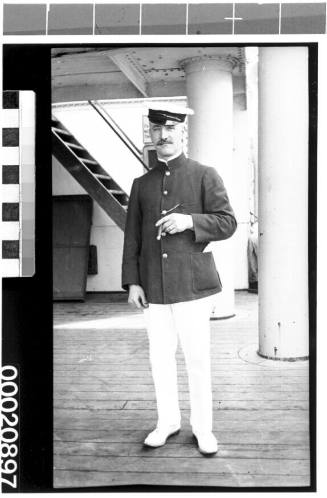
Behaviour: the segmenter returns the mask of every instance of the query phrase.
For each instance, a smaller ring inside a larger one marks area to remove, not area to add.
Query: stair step
[[[69,132],[63,129],[59,128],[53,126],[52,129],[54,131],[57,133],[58,133],[68,136],[72,136]]]
[[[114,195],[115,194],[121,194],[119,195],[125,194],[125,192],[121,190],[115,189],[109,189],[109,192]]]
[[[99,179],[111,180],[111,177],[109,175],[94,173],[95,176]]]
[[[84,152],[85,148],[83,146],[76,144],[68,142],[65,142],[67,146],[68,145],[71,148],[77,149],[79,150],[83,150]]]
[[[91,164],[96,165],[98,164],[97,161],[89,159],[81,158],[80,159],[81,161],[87,164]]]

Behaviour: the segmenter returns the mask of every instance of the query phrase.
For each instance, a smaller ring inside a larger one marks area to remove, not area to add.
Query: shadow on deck
[[[156,425],[156,406],[148,357],[147,342],[142,313],[135,311],[125,303],[110,304],[94,298],[85,303],[54,303],[54,461],[54,488],[127,485],[132,484],[166,485],[255,487],[262,486],[310,486],[308,362],[274,362],[257,357],[257,295],[240,292],[236,294],[236,316],[228,320],[211,322],[212,332],[212,368],[214,411],[214,431],[220,444],[218,453],[209,459],[201,456],[194,444],[188,419],[189,412],[188,391],[183,357],[178,349],[180,403],[182,410],[183,430],[164,446],[155,450],[144,448],[142,443],[146,435]]]

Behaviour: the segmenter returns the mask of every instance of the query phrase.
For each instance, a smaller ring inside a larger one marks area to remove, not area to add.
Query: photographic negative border
[[[20,368],[20,458],[21,472],[20,491],[92,492],[117,491],[112,486],[89,488],[72,488],[53,490],[52,485],[52,354],[52,287],[51,268],[52,264],[51,207],[51,94],[51,49],[63,45],[49,44],[4,45],[4,89],[34,90],[36,94],[36,183],[43,186],[36,189],[36,272],[34,277],[26,279],[3,279],[3,364],[18,364]],[[215,45],[245,46],[308,46],[311,54],[309,59],[310,103],[309,128],[309,302],[310,334],[310,392],[311,486],[304,488],[267,487],[261,488],[214,488],[176,487],[171,491],[255,491],[314,491],[316,487],[316,429],[315,424],[316,406],[316,295],[317,185],[317,71],[318,43],[235,43],[215,43]],[[158,491],[153,486],[120,486],[118,491]],[[144,44],[125,43],[129,46],[143,46]],[[101,42],[87,46],[107,46]],[[80,46],[75,44],[64,44],[68,47]],[[44,168],[43,164],[48,164],[50,169]],[[159,46],[164,44],[150,43]],[[175,43],[179,46],[184,43]]]

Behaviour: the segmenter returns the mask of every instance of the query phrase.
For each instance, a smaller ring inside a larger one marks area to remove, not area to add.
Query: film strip
[[[35,270],[35,162],[35,93],[31,91],[4,91],[3,96],[2,125],[1,184],[1,218],[2,258],[2,277],[9,277],[32,276]]]
[[[202,3],[139,3],[135,2],[125,3],[98,2],[80,3],[61,2],[25,3],[18,3],[7,0],[4,4],[3,17],[3,35],[195,35],[218,34],[324,34],[326,30],[326,2],[290,3],[237,3],[230,2]]]

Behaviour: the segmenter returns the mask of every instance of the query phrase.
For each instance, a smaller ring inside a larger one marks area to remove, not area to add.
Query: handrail
[[[139,161],[148,172],[150,168],[145,164],[141,157],[141,152],[132,141],[109,114],[98,102],[90,100],[87,101],[91,106],[102,118],[106,123],[124,144],[133,154]]]
[[[115,120],[104,107],[104,106],[99,103],[99,101],[91,101],[95,107],[96,106],[99,110],[100,109],[103,114],[104,117],[105,115],[108,119],[125,139],[137,152],[140,156],[142,156],[142,152],[135,144],[131,139],[118,124]]]

